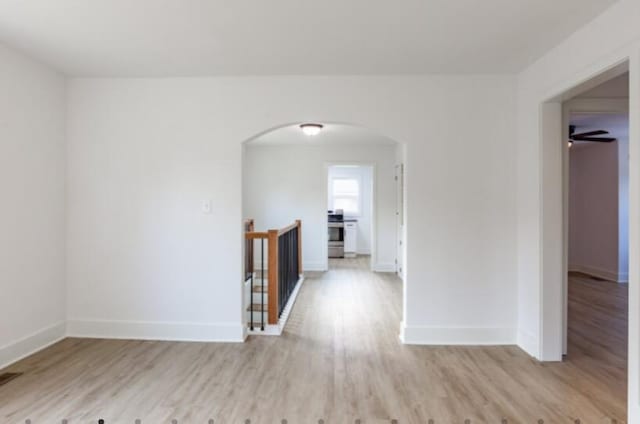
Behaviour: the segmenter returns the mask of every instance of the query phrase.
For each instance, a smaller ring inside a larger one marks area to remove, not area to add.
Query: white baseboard
[[[408,344],[405,340],[405,326],[404,321],[401,321],[400,324],[399,339],[402,344]]]
[[[373,271],[376,272],[391,273],[395,273],[396,271],[396,267],[395,263],[375,263],[373,267]]]
[[[65,338],[65,322],[61,322],[41,330],[14,342],[8,344],[0,348],[0,369],[4,368],[47,347]]]
[[[472,327],[439,327],[417,326],[402,326],[400,338],[404,344],[427,345],[516,345],[516,331],[512,328],[494,328]]]
[[[539,356],[537,339],[533,334],[527,331],[519,329],[517,333],[517,345],[528,354],[532,357],[537,358]]]
[[[243,342],[246,334],[244,327],[241,323],[218,323],[212,324],[169,322],[148,322],[126,321],[98,320],[72,319],[67,322],[67,335],[71,337],[117,339],[155,340],[170,341],[215,342]]]
[[[306,271],[327,271],[328,267],[326,262],[303,262],[303,272]]]
[[[570,272],[578,272],[599,278],[620,283],[628,283],[628,275],[625,273],[618,273],[617,271],[607,270],[595,267],[583,265],[569,265],[568,268]]]

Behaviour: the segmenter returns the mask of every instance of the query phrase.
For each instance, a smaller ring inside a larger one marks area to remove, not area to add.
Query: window
[[[356,178],[332,178],[330,186],[330,194],[331,210],[342,209],[345,215],[358,216],[361,211],[360,180]]]

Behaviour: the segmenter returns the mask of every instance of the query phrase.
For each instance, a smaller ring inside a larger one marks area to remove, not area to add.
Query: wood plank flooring
[[[243,344],[67,339],[10,367],[8,371],[25,371],[24,375],[0,388],[0,423],[23,423],[30,418],[32,423],[96,423],[101,418],[108,423],[170,423],[175,419],[179,423],[244,423],[247,418],[253,423],[317,423],[321,418],[326,423],[382,422],[415,423],[478,423],[537,423],[540,418],[546,423],[597,423],[624,422],[626,410],[626,287],[579,277],[571,278],[570,345],[567,362],[540,364],[516,347],[425,347],[400,345],[398,337],[401,309],[401,282],[392,275],[370,273],[365,260],[333,260],[330,272],[306,278],[283,337],[252,336]]]

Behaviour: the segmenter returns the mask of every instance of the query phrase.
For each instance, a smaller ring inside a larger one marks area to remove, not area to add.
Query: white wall
[[[619,270],[619,198],[618,185],[619,179],[618,156],[618,142],[608,143],[575,144],[569,151],[569,270],[583,272],[617,282],[622,270]],[[622,272],[626,275],[626,269]]]
[[[562,232],[546,231],[555,227],[562,228],[562,196],[552,197],[546,196],[552,188],[562,185],[562,170],[554,169],[549,174],[550,179],[543,178],[543,172],[554,159],[555,154],[548,144],[560,140],[560,131],[555,139],[543,136],[543,111],[550,111],[541,104],[627,59],[630,63],[630,80],[631,86],[630,109],[631,124],[630,133],[629,210],[630,258],[639,257],[640,227],[636,217],[640,216],[639,202],[640,192],[640,152],[638,135],[640,128],[640,28],[637,24],[640,14],[640,2],[633,0],[621,0],[592,22],[574,34],[521,73],[518,77],[517,131],[518,161],[518,344],[534,356],[543,359],[559,359],[562,353],[561,331],[547,331],[548,317],[559,317],[560,313],[548,310],[546,306],[562,308],[557,299],[562,297],[562,267],[555,266],[547,268],[546,252],[555,252],[554,245],[561,244]],[[640,308],[638,288],[640,273],[640,261],[629,261],[629,422],[640,422],[639,369],[639,339],[638,312]]]
[[[357,240],[356,253],[360,255],[370,255],[372,251],[372,221],[374,217],[374,196],[377,200],[376,209],[383,208],[393,211],[395,199],[395,191],[380,193],[373,195],[374,183],[374,166],[337,166],[329,166],[328,176],[329,194],[327,201],[329,206],[331,201],[330,187],[332,179],[339,178],[354,178],[360,181],[361,211],[357,214],[344,213],[344,218],[357,220]],[[395,165],[392,157],[389,157],[389,153],[395,153],[395,146],[379,155],[379,160],[385,163],[383,167],[379,166],[375,169],[382,169],[382,179],[393,178],[393,170]],[[395,232],[394,227],[395,223],[386,218],[382,231],[386,230],[384,235],[392,238],[378,242],[386,247],[394,244]],[[385,261],[387,265],[393,265],[395,260],[395,254],[391,251]],[[363,157],[367,147],[362,145]],[[330,162],[344,162],[335,159]],[[376,215],[380,214],[378,210]]]
[[[63,78],[47,68],[5,48],[0,45],[0,192],[3,196],[0,211],[0,331],[0,368],[9,363],[63,336],[65,315],[64,247],[65,221],[65,145],[64,141],[65,85]]]
[[[406,200],[407,196],[406,181],[406,170],[405,166],[406,160],[406,146],[403,144],[397,144],[395,153],[396,175],[398,179],[396,183],[396,210],[399,214],[396,218],[396,226],[397,244],[396,246],[398,262],[397,267],[398,275],[404,280],[406,272],[406,224]]]
[[[241,301],[242,259],[242,142],[266,130],[299,121],[349,122],[407,144],[407,199],[407,262],[403,340],[413,343],[511,343],[515,341],[516,295],[515,202],[514,81],[510,76],[480,76],[380,77],[299,77],[156,79],[71,79],[69,99],[69,214],[68,261],[70,334],[241,340],[243,315]],[[214,200],[210,216],[201,213],[202,199]]]
[[[261,146],[259,140],[246,145],[244,169],[246,193],[245,217],[255,219],[256,231],[283,227],[298,219],[303,219],[303,264],[305,270],[327,270],[326,250],[327,212],[327,167],[329,163],[367,162],[376,165],[376,223],[377,228],[376,257],[372,258],[376,270],[388,270],[395,265],[395,224],[394,145],[299,145]],[[366,228],[361,228],[359,237],[370,236],[369,226],[365,221]],[[371,199],[367,197],[363,203],[369,203],[365,217],[370,214]]]
[[[628,133],[618,138],[618,188],[618,281],[623,282],[628,282],[629,276],[629,137]]]

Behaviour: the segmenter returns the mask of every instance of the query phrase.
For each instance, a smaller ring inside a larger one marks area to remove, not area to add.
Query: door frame
[[[631,94],[633,94],[634,78],[638,71],[630,57],[623,57],[599,69],[584,79],[573,84],[542,101],[539,106],[540,164],[540,268],[539,281],[540,295],[539,310],[538,359],[545,361],[562,361],[564,351],[567,302],[568,243],[567,206],[567,173],[568,155],[566,145],[565,117],[563,111],[563,103],[581,93],[623,73],[630,71]],[[631,312],[636,300],[632,296],[635,289],[634,272],[632,261],[638,239],[633,232],[636,227],[634,220],[629,219],[630,237],[629,285],[630,289],[629,310],[630,348],[632,342],[631,333],[634,322]],[[638,181],[634,176],[636,169],[632,156],[630,160],[630,218],[636,211],[636,204],[632,201]],[[630,114],[630,132],[629,139],[630,151],[635,150],[639,144],[637,123]],[[638,100],[634,95],[629,96],[629,110],[632,111]]]
[[[370,167],[372,172],[371,196],[371,213],[370,236],[371,242],[370,267],[371,271],[375,271],[375,265],[377,262],[377,228],[378,222],[377,205],[377,165],[375,162],[353,161],[329,161],[324,163],[324,187],[323,191],[325,208],[323,212],[326,215],[329,208],[328,200],[329,194],[328,179],[329,181],[329,169],[333,166],[347,166]],[[328,234],[325,230],[323,233],[323,247],[325,263],[325,270],[329,270],[328,245]]]

